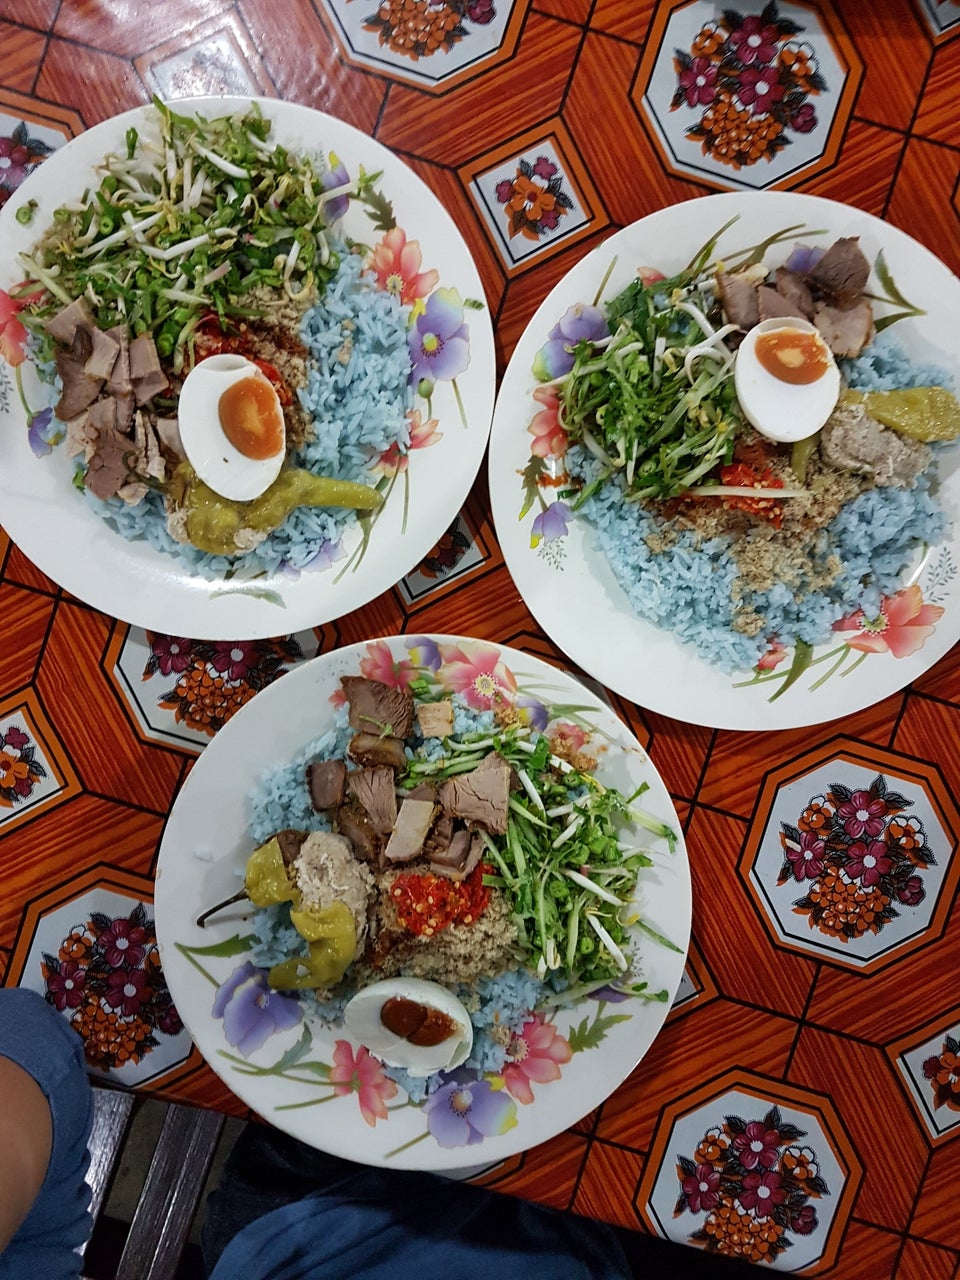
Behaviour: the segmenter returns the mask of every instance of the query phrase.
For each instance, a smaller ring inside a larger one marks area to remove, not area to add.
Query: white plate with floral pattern
[[[94,513],[72,487],[73,465],[61,445],[50,451],[52,394],[23,355],[24,332],[5,292],[24,279],[16,254],[29,251],[61,203],[98,184],[95,168],[109,152],[123,151],[127,129],[146,130],[149,108],[139,108],[94,126],[46,159],[0,210],[0,420],[0,522],[20,548],[57,583],[102,611],[148,629],[203,639],[262,638],[318,625],[363,606],[411,571],[442,535],[459,512],[479,469],[489,433],[495,382],[492,328],[477,270],[459,228],[424,182],[380,143],[340,120],[306,107],[277,100],[259,100],[260,110],[273,127],[270,138],[302,154],[334,155],[351,176],[382,174],[376,185],[389,204],[373,208],[353,199],[339,226],[344,235],[365,246],[381,286],[414,303],[407,322],[412,368],[434,349],[459,357],[439,369],[430,400],[418,394],[410,414],[411,446],[403,458],[384,453],[376,474],[395,481],[365,540],[355,519],[337,544],[323,546],[307,569],[284,568],[251,581],[207,580],[171,554],[157,550],[146,540],[128,541]],[[178,100],[176,112],[213,118],[248,109],[253,100],[224,97]],[[38,203],[28,226],[16,218],[31,200]]]
[[[224,727],[199,759],[173,807],[160,848],[155,899],[156,924],[164,974],[180,1015],[208,1064],[241,1099],[271,1123],[322,1150],[367,1163],[402,1168],[450,1170],[494,1162],[545,1141],[581,1118],[617,1088],[648,1050],[664,1022],[683,975],[691,918],[691,882],[685,847],[671,800],[649,757],[610,708],[571,676],[529,655],[484,641],[452,636],[411,636],[382,639],[333,651],[297,668],[259,694]],[[249,792],[267,766],[291,761],[332,725],[343,675],[363,675],[402,687],[415,680],[434,697],[460,696],[478,711],[502,702],[550,737],[561,732],[598,758],[596,778],[627,793],[646,783],[641,805],[649,815],[676,833],[675,841],[639,828],[626,831],[626,842],[648,850],[653,865],[641,872],[638,897],[643,923],[672,946],[637,927],[634,936],[640,979],[654,998],[643,998],[605,987],[567,1009],[531,1010],[511,1043],[506,1067],[497,1074],[457,1071],[422,1102],[414,1103],[369,1053],[337,1027],[306,1030],[297,1001],[268,991],[264,974],[249,961],[252,926],[241,904],[197,927],[197,916],[238,889],[253,843],[247,829]]]
[[[489,472],[493,516],[506,563],[526,604],[548,635],[597,680],[639,704],[683,721],[721,728],[751,730],[797,727],[849,715],[899,690],[932,666],[960,638],[960,553],[955,522],[960,509],[960,445],[945,446],[938,457],[939,500],[948,523],[940,543],[919,550],[898,591],[882,598],[880,613],[870,617],[855,609],[837,621],[833,638],[815,647],[771,644],[754,669],[726,675],[671,632],[635,614],[585,521],[574,516],[562,490],[564,434],[548,404],[533,371],[533,363],[573,306],[611,299],[645,266],[670,275],[684,268],[703,245],[732,219],[737,219],[719,240],[718,257],[757,244],[783,228],[798,228],[791,240],[768,251],[765,261],[772,268],[787,259],[794,240],[827,246],[839,236],[856,236],[874,268],[868,285],[877,319],[905,311],[903,300],[890,296],[882,266],[915,308],[888,331],[911,359],[960,370],[960,334],[952,318],[960,312],[960,282],[932,253],[899,230],[855,208],[811,196],[770,192],[712,195],[663,209],[616,233],[585,257],[556,285],[530,321],[513,354],[498,395],[490,443]]]

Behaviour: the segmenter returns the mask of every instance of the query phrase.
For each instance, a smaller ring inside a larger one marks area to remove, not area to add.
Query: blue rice
[[[291,465],[304,467],[318,474],[373,485],[378,480],[372,469],[380,455],[396,443],[403,449],[409,445],[408,411],[413,407],[413,393],[409,385],[411,363],[407,338],[408,309],[393,295],[378,288],[374,275],[364,271],[362,257],[335,245],[342,256],[320,302],[304,315],[300,335],[308,351],[308,380],[298,395],[313,424],[313,435],[290,457]],[[302,569],[326,546],[334,547],[357,518],[351,509],[299,507],[253,551],[239,558],[212,555],[177,541],[168,533],[162,493],[151,489],[141,503],[130,507],[117,497],[103,502],[86,489],[82,492],[87,505],[128,540],[145,539],[155,550],[176,556],[204,578],[219,579],[232,569],[246,576]],[[353,344],[346,364],[336,359],[349,332]]]
[[[861,606],[869,617],[879,609],[881,595],[890,595],[901,587],[903,574],[913,563],[918,547],[936,542],[944,533],[947,523],[932,490],[936,469],[935,465],[908,490],[882,486],[862,493],[846,505],[818,537],[814,560],[822,564],[835,552],[844,568],[828,588],[797,593],[781,583],[764,592],[746,592],[735,602],[732,589],[738,573],[729,535],[701,541],[693,530],[681,531],[666,549],[652,553],[645,540],[664,531],[665,522],[639,504],[624,502],[622,485],[611,479],[579,510],[637,616],[671,631],[712,665],[730,674],[755,666],[774,635],[788,648],[800,640],[813,645],[828,642],[833,624]],[[879,338],[855,360],[843,361],[843,373],[852,387],[866,391],[928,385],[952,386],[952,379],[944,368],[912,362],[900,346],[888,337]],[[588,481],[598,473],[600,464],[580,447],[568,451],[569,472]],[[735,617],[746,608],[766,618],[765,630],[754,638],[734,629]]]

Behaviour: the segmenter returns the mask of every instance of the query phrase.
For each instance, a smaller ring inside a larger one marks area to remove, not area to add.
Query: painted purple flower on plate
[[[266,973],[247,961],[235,969],[226,982],[219,987],[215,996],[212,1011],[214,1017],[222,1019],[225,1039],[244,1056],[248,1056],[262,1046],[268,1038],[276,1032],[290,1029],[301,1021],[302,1011],[296,998],[271,990],[267,983]]]
[[[331,169],[321,175],[321,185],[324,191],[329,191],[347,185],[350,181],[349,175],[344,165],[339,161],[335,155],[331,155]],[[327,219],[332,222],[342,217],[346,212],[349,205],[349,196],[344,194],[335,197],[324,204],[324,211]]]
[[[465,370],[469,362],[468,328],[464,322],[464,308],[459,293],[454,288],[438,288],[428,298],[424,310],[417,318],[408,339],[413,366],[410,377],[411,383],[415,385],[421,381],[452,380]]]
[[[495,1090],[487,1080],[453,1080],[430,1096],[425,1103],[428,1130],[441,1147],[450,1148],[480,1143],[487,1137],[503,1135],[517,1124],[516,1104],[504,1090]]]
[[[541,541],[550,542],[565,536],[568,531],[568,522],[572,514],[570,507],[562,501],[553,502],[535,518],[531,532],[531,547],[536,548]]]
[[[550,330],[547,341],[537,354],[533,364],[533,374],[539,381],[546,381],[566,375],[573,368],[574,360],[573,348],[582,340],[596,341],[608,336],[609,329],[602,311],[594,306],[578,303],[568,309],[557,324]]]

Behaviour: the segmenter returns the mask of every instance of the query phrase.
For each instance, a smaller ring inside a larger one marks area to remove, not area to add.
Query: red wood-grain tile
[[[952,1280],[958,1263],[958,1253],[909,1237],[905,1243],[895,1275],[896,1280]]]
[[[960,1217],[955,1213],[957,1140],[933,1150],[918,1190],[916,1209],[910,1225],[911,1234],[954,1251],[960,1251]]]
[[[626,41],[641,45],[646,37],[656,6],[653,0],[596,0],[590,19],[591,28]]]
[[[815,1272],[819,1280],[879,1280],[883,1277],[892,1277],[901,1246],[901,1236],[859,1221],[850,1221],[844,1233],[839,1261],[829,1269]]]
[[[960,708],[920,697],[910,697],[896,733],[893,745],[898,751],[924,759],[936,756],[948,787],[955,796],[960,793]]]
[[[575,1211],[589,1217],[634,1230],[643,1229],[632,1204],[631,1188],[637,1187],[643,1165],[643,1157],[638,1153],[597,1140],[591,1143],[573,1204]]]
[[[124,58],[59,39],[51,39],[45,54],[35,91],[41,98],[70,107],[77,111],[87,127],[149,101],[150,94],[131,64]]]
[[[819,1092],[828,1092],[840,1115],[846,1133],[858,1152],[870,1153],[855,1211],[858,1218],[897,1231],[906,1230],[927,1158],[928,1146],[913,1120],[912,1113],[893,1076],[891,1067],[882,1050],[854,1041],[842,1034],[835,1035],[804,1027],[789,1069],[789,1082]]]
[[[231,0],[151,0],[147,5],[138,0],[69,0],[60,6],[54,29],[57,36],[87,44],[104,51],[131,58],[171,39],[180,39],[185,46],[192,43],[194,30],[207,19],[231,9]]]
[[[917,90],[922,81],[929,63],[931,49],[923,34],[921,21],[910,7],[895,0],[872,0],[869,4],[838,4],[837,9],[865,66],[865,74],[855,109],[857,115],[873,122],[903,130],[909,127],[917,100]]]
[[[841,151],[833,168],[807,181],[802,181],[797,188],[801,192],[854,205],[878,217],[882,216],[899,161],[906,144],[906,138],[898,132],[854,118],[848,126]]]
[[[955,147],[960,146],[960,121],[957,110],[957,86],[960,75],[960,42],[953,40],[943,44],[935,50],[924,90],[919,101],[913,132],[924,138],[942,142]]]
[[[668,789],[673,795],[693,798],[710,748],[713,731],[701,726],[688,725],[650,711],[644,711],[644,718],[652,735],[649,750],[652,758]]]
[[[960,151],[911,137],[908,143],[892,192],[886,215],[887,219],[922,243],[956,273],[960,272],[960,218],[955,201],[960,170]]]
[[[533,7],[540,12],[558,18],[581,25],[586,22],[590,14],[592,0],[535,0]]]
[[[46,42],[44,34],[0,20],[0,84],[7,88],[29,92],[36,79]]]
[[[518,1171],[496,1181],[496,1190],[520,1196],[555,1209],[570,1209],[577,1181],[586,1157],[588,1144],[584,1137],[565,1131],[549,1141],[525,1153]]]
[[[333,114],[369,134],[373,134],[387,94],[385,81],[352,66],[340,58],[337,44],[328,33],[309,4],[279,5],[272,0],[239,0],[238,9],[259,49],[261,57],[281,97]]]
[[[110,621],[101,614],[61,602],[52,628],[36,686],[54,726],[86,789],[164,814],[170,806],[183,760],[176,752],[142,743],[127,720],[116,697],[99,666],[110,632]]]
[[[529,14],[515,59],[490,71],[481,80],[472,81],[440,98],[427,101],[418,90],[396,84],[392,90],[376,137],[394,150],[415,152],[424,158],[457,165],[504,140],[504,113],[527,127],[548,119],[557,111],[569,79],[581,35],[576,28],[536,13]]]
[[[54,608],[54,602],[50,597],[3,582],[0,586],[0,616],[2,620],[4,642],[0,649],[0,688],[6,693],[19,689],[33,679],[39,661],[40,649],[45,637]]]
[[[45,574],[15,545],[11,545],[3,571],[4,580],[10,583],[50,594],[56,594],[58,590],[57,584]]]

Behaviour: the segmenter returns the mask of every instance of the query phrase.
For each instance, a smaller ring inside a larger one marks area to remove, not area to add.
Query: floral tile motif
[[[53,732],[33,694],[14,700],[0,708],[0,831],[6,834],[8,830],[41,811],[74,795],[79,791],[79,784],[68,765],[57,758]]]
[[[787,1086],[773,1086],[746,1078],[739,1083],[730,1076],[669,1107],[657,1131],[638,1194],[637,1207],[652,1229],[665,1239],[787,1271],[802,1270],[835,1254],[858,1180],[859,1168],[842,1137],[838,1120],[825,1100],[805,1096]]]
[[[320,0],[348,57],[357,63],[383,74],[427,87],[448,87],[468,71],[511,54],[526,3],[509,0]]]
[[[30,122],[26,119],[0,110],[0,208],[44,159],[65,141],[63,133],[53,128]]]
[[[475,176],[470,185],[471,194],[508,268],[527,263],[586,226],[590,220],[590,211],[582,204],[573,181],[567,173],[564,161],[554,141],[549,138]]]
[[[787,947],[856,969],[874,969],[922,943],[947,908],[957,873],[951,866],[957,827],[953,806],[928,779],[891,760],[874,762],[835,749],[817,762],[798,762],[765,785],[740,868],[775,937]]]
[[[312,631],[272,640],[203,642],[160,634],[118,624],[111,638],[106,659],[113,682],[145,740],[168,744],[181,749],[200,750],[226,721],[259,691],[296,663],[317,655],[317,639]]]
[[[942,40],[950,37],[960,31],[960,3],[956,0],[916,0],[917,6],[935,39]]]
[[[398,589],[406,604],[416,603],[435,590],[441,583],[448,584],[484,563],[485,557],[463,516],[458,515],[442,537],[414,570],[398,583]]]
[[[722,8],[705,0],[683,0],[661,6],[648,40],[637,83],[637,103],[671,171],[725,188],[766,189],[810,176],[828,162],[851,109],[862,67],[847,39],[830,30],[823,14],[809,5],[749,1],[732,8]]]
[[[93,1074],[130,1088],[165,1074],[187,1058],[192,1045],[169,994],[159,961],[152,905],[135,894],[103,884],[37,915],[19,985],[39,992],[83,1038],[88,1068]]]
[[[960,1130],[960,1012],[954,1010],[952,1020],[941,1019],[939,1025],[929,1024],[905,1039],[889,1046],[887,1051],[905,1084],[912,1103],[925,1128],[935,1143],[955,1137]]]

